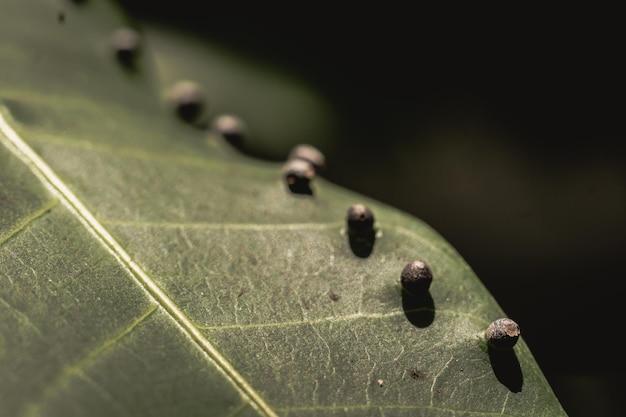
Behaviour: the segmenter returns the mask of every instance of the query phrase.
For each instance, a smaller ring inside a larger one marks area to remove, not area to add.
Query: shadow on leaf
[[[412,294],[402,289],[402,304],[404,313],[409,322],[415,326],[421,328],[427,327],[434,321],[435,315],[435,307],[433,298],[428,291],[421,294]]]
[[[314,193],[308,181],[295,180],[292,182],[288,182],[287,186],[292,193],[305,196],[312,196]]]
[[[491,365],[495,375],[499,382],[506,386],[510,391],[516,393],[521,392],[523,384],[523,377],[519,361],[513,349],[496,349],[489,346],[488,351]]]
[[[366,233],[348,233],[348,238],[351,249],[354,255],[362,258],[366,258],[370,256],[373,250],[375,242],[375,229]]]

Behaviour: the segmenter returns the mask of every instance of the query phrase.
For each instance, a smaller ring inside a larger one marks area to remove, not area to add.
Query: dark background
[[[339,122],[332,145],[324,150],[330,163],[325,176],[335,182],[398,207],[425,220],[451,242],[475,270],[509,316],[521,324],[524,336],[569,416],[617,416],[626,413],[623,377],[625,369],[622,346],[624,274],[621,262],[626,252],[626,223],[625,68],[623,57],[623,30],[606,19],[592,21],[591,17],[573,18],[560,14],[540,19],[502,17],[496,22],[444,15],[438,17],[383,5],[376,9],[342,10],[298,5],[291,9],[253,10],[239,4],[204,7],[190,0],[170,2],[121,0],[122,5],[138,20],[164,25],[220,43],[242,53],[293,72],[329,99]]]

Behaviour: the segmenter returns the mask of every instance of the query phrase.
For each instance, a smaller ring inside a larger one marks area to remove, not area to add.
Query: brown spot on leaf
[[[409,370],[409,374],[412,379],[416,380],[420,379],[424,377],[424,373],[416,368],[412,368],[414,369]]]
[[[329,290],[328,295],[330,299],[334,302],[336,302],[340,300],[341,296],[335,293],[331,290]]]

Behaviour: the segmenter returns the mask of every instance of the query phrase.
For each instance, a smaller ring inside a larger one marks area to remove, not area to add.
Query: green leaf
[[[289,193],[280,177],[280,167],[241,156],[218,138],[179,123],[159,101],[159,83],[145,51],[138,71],[131,73],[118,66],[108,44],[111,32],[124,23],[115,9],[95,0],[78,7],[64,2],[31,3],[5,0],[0,21],[0,205],[0,416],[482,416],[565,415],[523,340],[509,357],[489,355],[481,336],[489,322],[505,315],[460,256],[428,226],[393,209],[317,179],[312,197]],[[379,233],[371,256],[364,258],[354,256],[342,227],[347,206],[361,200],[375,211]],[[417,257],[428,262],[435,275],[430,298],[417,301],[402,295],[398,282],[403,265]],[[57,17],[61,9],[66,17],[61,24]]]
[[[300,81],[281,73],[272,67],[251,59],[246,59],[214,44],[178,34],[159,27],[149,27],[143,29],[152,52],[162,88],[166,90],[179,80],[194,80],[201,85],[208,98],[209,113],[214,115],[235,113],[245,121],[250,140],[244,142],[244,150],[274,158],[283,158],[296,144],[312,142],[323,148],[330,147],[334,123],[330,104]]]

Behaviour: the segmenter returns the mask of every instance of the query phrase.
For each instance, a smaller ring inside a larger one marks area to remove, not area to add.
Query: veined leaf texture
[[[173,75],[151,64],[163,59],[146,42],[139,71],[131,73],[119,67],[110,50],[110,34],[125,23],[122,14],[106,2],[92,1],[76,8],[70,2],[2,0],[0,31],[0,416],[333,416],[342,417],[365,416],[565,416],[523,339],[505,360],[494,359],[485,346],[482,333],[490,322],[505,315],[465,262],[435,231],[412,217],[317,178],[313,196],[295,196],[283,185],[279,165],[244,157],[219,138],[180,123],[162,103],[162,80]],[[356,202],[366,203],[376,214],[378,234],[372,255],[364,258],[353,255],[343,225],[347,208]],[[415,259],[426,260],[435,275],[428,300],[417,303],[403,295],[398,281],[404,264]],[[211,54],[196,57],[195,68],[211,61]],[[271,91],[291,88],[275,83]],[[269,112],[263,123],[275,124]]]

